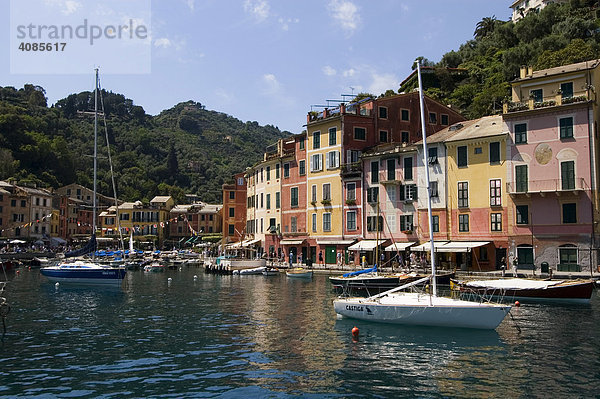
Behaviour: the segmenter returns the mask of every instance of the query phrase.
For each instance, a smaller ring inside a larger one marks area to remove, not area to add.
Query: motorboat
[[[292,278],[301,278],[308,279],[312,278],[313,274],[313,271],[308,269],[302,268],[294,268],[286,270],[286,273],[287,277]]]
[[[48,278],[51,281],[58,282],[100,284],[120,284],[126,273],[126,269],[121,267],[117,268],[99,264],[95,262],[81,260],[73,260],[75,261],[62,262],[58,264],[45,267],[40,269],[41,274]]]

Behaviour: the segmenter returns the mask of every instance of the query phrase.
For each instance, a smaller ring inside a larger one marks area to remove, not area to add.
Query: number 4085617
[[[33,43],[25,42],[21,42],[18,49],[22,51],[41,51],[39,52],[48,51],[48,52],[55,51],[64,51],[67,43],[58,43],[60,42],[52,43],[39,43],[35,42]]]

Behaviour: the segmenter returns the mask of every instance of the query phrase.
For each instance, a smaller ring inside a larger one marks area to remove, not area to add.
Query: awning
[[[348,250],[359,251],[368,251],[372,250],[378,246],[378,245],[382,245],[385,241],[386,240],[362,240],[353,245],[349,247],[348,246]]]
[[[489,241],[463,241],[465,242],[457,241],[452,241],[447,243],[438,249],[436,245],[436,251],[441,252],[470,252],[474,248],[480,247],[486,245],[490,243]]]
[[[16,239],[14,239],[8,242],[11,244],[23,244],[27,242],[22,240]]]
[[[353,243],[354,243],[355,240],[318,240],[317,238],[317,244],[322,245],[349,245]]]
[[[242,242],[242,247],[247,247],[255,244],[261,241],[260,239],[251,239],[253,240],[249,240]]]
[[[51,242],[54,242],[60,244],[66,244],[67,242],[67,241],[59,237],[51,237]]]
[[[399,251],[403,251],[407,248],[417,243],[413,242],[398,242],[390,245],[385,248],[385,251],[389,251],[394,252]]]
[[[305,240],[304,239],[300,240],[286,239],[284,239],[280,241],[280,245],[299,245],[303,244]]]
[[[411,248],[411,251],[417,251],[421,252],[426,251],[430,251],[431,245],[429,241],[427,242]],[[439,251],[439,248],[445,245],[448,241],[434,241],[435,249],[437,251]]]
[[[241,247],[242,243],[243,242],[239,241],[231,244],[226,245],[226,248],[237,248]]]

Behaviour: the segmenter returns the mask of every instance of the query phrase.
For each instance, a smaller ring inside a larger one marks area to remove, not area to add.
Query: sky
[[[148,1],[148,6],[136,21],[147,25],[149,33],[143,42],[148,50],[147,59],[130,50],[130,58],[117,51],[81,51],[58,54],[64,65],[59,71],[38,54],[20,52],[34,69],[13,62],[19,55],[13,26],[16,18],[8,0],[0,0],[0,64],[0,86],[22,87],[27,83],[43,86],[50,105],[70,94],[94,89],[93,67],[100,67],[102,87],[125,95],[154,116],[182,101],[194,100],[210,109],[226,113],[244,121],[256,121],[262,125],[270,124],[293,133],[301,132],[311,106],[327,104],[326,100],[342,99],[341,95],[368,92],[378,95],[389,89],[397,90],[400,82],[410,74],[413,61],[420,55],[436,63],[447,52],[472,39],[476,24],[483,18],[493,16],[501,20],[509,20],[511,0],[301,0],[119,0],[115,7],[130,1]],[[28,0],[54,9],[57,15],[76,19],[91,16],[100,2],[85,0]],[[52,15],[42,7],[27,5],[29,16]],[[141,60],[139,70],[132,70],[126,58]],[[73,73],[68,67],[74,65],[85,67]]]

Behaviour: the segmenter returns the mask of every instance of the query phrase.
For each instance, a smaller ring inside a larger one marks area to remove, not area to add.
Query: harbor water
[[[105,398],[150,397],[307,398],[492,397],[598,397],[600,393],[600,301],[596,294],[590,305],[523,305],[513,310],[496,331],[391,326],[336,318],[332,305],[333,292],[326,276],[317,274],[312,280],[290,279],[285,276],[220,276],[203,274],[202,269],[186,269],[153,274],[129,271],[122,287],[56,287],[35,270],[22,269],[11,276],[5,295],[12,308],[6,319],[7,331],[0,343],[0,398],[100,397]],[[355,325],[361,330],[357,340],[352,338],[351,330]]]

